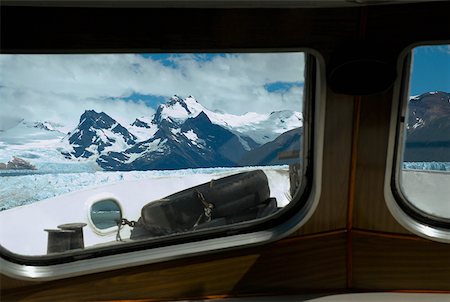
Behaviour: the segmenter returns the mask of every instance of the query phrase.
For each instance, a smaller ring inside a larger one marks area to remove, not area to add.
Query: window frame
[[[118,198],[114,194],[108,193],[100,193],[102,194],[97,194],[89,198],[86,202],[87,206],[87,211],[86,209],[87,215],[88,225],[97,235],[104,236],[108,235],[112,233],[117,233],[118,226],[113,226],[102,229],[98,227],[94,222],[92,218],[92,209],[94,205],[100,202],[107,200],[111,200],[117,205],[120,210],[121,218],[126,217],[126,214]]]
[[[324,133],[325,101],[326,97],[325,62],[320,53],[310,48],[294,49],[251,49],[238,52],[305,52],[305,73],[312,76],[305,76],[303,119],[303,150],[302,154],[304,166],[301,187],[291,202],[284,209],[268,217],[219,228],[213,228],[195,232],[165,237],[113,245],[102,248],[96,248],[84,253],[74,253],[69,251],[55,255],[32,256],[18,255],[0,246],[0,269],[1,273],[17,279],[42,281],[53,280],[118,269],[166,261],[232,249],[266,244],[280,239],[292,233],[305,224],[314,212],[318,204],[321,191],[322,161]]]
[[[415,47],[449,44],[450,41],[430,41],[428,42],[418,42],[408,46],[400,55],[397,64],[398,75],[394,88],[390,122],[390,126],[385,175],[384,194],[387,206],[390,212],[399,223],[408,230],[417,235],[428,239],[440,242],[450,243],[450,220],[429,214],[412,204],[406,197],[401,188],[400,176],[405,144],[404,143],[406,117],[409,99],[412,61],[412,53]]]

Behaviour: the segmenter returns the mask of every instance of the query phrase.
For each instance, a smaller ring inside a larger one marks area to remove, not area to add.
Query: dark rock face
[[[97,162],[101,167],[107,170],[131,170],[174,169],[220,167],[236,166],[238,160],[246,152],[236,135],[220,126],[213,124],[202,111],[197,117],[187,119],[183,124],[179,125],[169,120],[161,120],[159,123],[159,129],[151,139],[138,143],[121,154],[117,153],[111,153],[105,156],[101,156]],[[130,162],[130,158],[137,158]]]
[[[146,122],[139,120],[141,119],[136,119],[132,124],[132,126],[134,126],[142,128],[150,128],[150,127]]]
[[[235,165],[246,152],[238,137],[228,130],[220,126],[213,124],[204,112],[201,112],[197,117],[188,119],[181,127],[183,133],[191,131],[197,134],[198,138],[203,142],[207,150],[213,150],[215,154],[210,154],[225,159],[224,164],[228,161]]]
[[[93,110],[87,110],[81,115],[79,124],[76,129],[69,138],[69,142],[73,147],[73,151],[68,153],[63,153],[67,157],[81,157],[88,158],[95,154],[101,154],[106,148],[111,146],[116,143],[120,139],[124,141],[124,143],[130,146],[135,144],[136,137],[111,117],[103,112],[98,113]]]
[[[405,162],[429,162],[433,161],[442,162],[450,162],[450,94],[445,92],[430,92],[421,95],[410,100],[409,106],[409,110],[407,118],[407,126],[405,146],[404,159]]]
[[[300,127],[286,132],[277,137],[276,139],[257,148],[249,152],[241,159],[240,164],[243,165],[269,165],[292,164],[300,162],[301,139],[302,133]]]

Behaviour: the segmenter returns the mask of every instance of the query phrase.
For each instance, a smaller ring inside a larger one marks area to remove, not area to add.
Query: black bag
[[[267,177],[261,169],[233,175],[219,179],[184,190],[148,204],[143,207],[139,219],[131,233],[131,239],[135,239],[166,235],[217,226],[249,220],[265,216],[270,214],[277,210],[275,198],[270,198],[270,192]]]

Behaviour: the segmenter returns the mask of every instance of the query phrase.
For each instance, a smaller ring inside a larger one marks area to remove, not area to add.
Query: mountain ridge
[[[409,162],[429,162],[433,161],[440,162],[450,162],[450,93],[438,91],[421,94],[410,99],[406,130],[406,138],[404,156],[404,161]]]
[[[138,117],[130,125],[124,126],[105,113],[87,109],[82,115],[78,125],[68,138],[68,144],[72,150],[62,153],[68,158],[90,158],[95,159],[98,165],[106,170],[137,170],[162,169],[198,168],[238,166],[242,158],[253,149],[260,147],[262,143],[255,140],[250,136],[240,132],[244,127],[256,129],[265,134],[266,140],[277,138],[284,129],[273,131],[273,125],[283,125],[285,129],[291,127],[297,120],[297,126],[302,124],[302,117],[300,113],[284,110],[266,115],[254,113],[247,113],[241,116],[213,112],[205,108],[191,96],[184,100],[176,95],[160,106],[152,117]],[[260,125],[263,120],[272,127],[265,128]],[[248,117],[257,117],[255,122]],[[229,122],[223,121],[230,116]],[[231,127],[230,123],[238,127]]]

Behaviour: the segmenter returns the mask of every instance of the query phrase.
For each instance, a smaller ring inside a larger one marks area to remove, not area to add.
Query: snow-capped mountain
[[[412,131],[415,129],[420,128],[426,125],[426,122],[429,123],[437,119],[444,117],[448,117],[450,113],[450,93],[442,92],[438,91],[436,92],[428,92],[417,96],[411,97],[409,105],[409,113],[407,129]]]
[[[16,157],[17,157],[33,161],[33,163],[53,160],[51,161],[65,160],[58,149],[60,146],[60,142],[64,135],[59,129],[58,125],[54,125],[47,122],[31,121],[21,120],[14,126],[5,131],[0,132],[0,162],[7,162]]]
[[[31,121],[21,120],[17,124],[5,131],[0,132],[0,163],[15,162],[14,158],[21,158],[36,169],[32,173],[64,173],[87,172],[92,172],[100,170],[95,161],[82,158],[74,160],[74,157],[66,158],[63,153],[73,149],[67,139],[66,130],[71,128],[70,125],[63,125],[51,122]],[[11,165],[7,165],[6,170],[11,169]],[[52,125],[53,129],[49,129],[48,125]],[[40,127],[41,124],[46,125],[46,127]],[[29,174],[29,169],[24,171]],[[13,170],[17,172],[22,170]]]
[[[137,170],[194,168],[223,166],[236,166],[249,151],[259,147],[262,143],[273,140],[281,134],[292,129],[300,126],[302,117],[299,112],[285,111],[273,112],[267,115],[254,113],[248,113],[241,116],[214,112],[204,107],[191,96],[184,99],[174,95],[165,104],[161,104],[152,117],[139,117],[131,125],[123,126],[104,112],[98,113],[91,110],[85,112],[80,118],[79,124],[66,140],[71,149],[63,153],[68,158],[88,158],[96,160],[97,164],[105,170]]]
[[[411,162],[429,162],[433,161],[450,162],[450,93],[438,91],[439,92],[428,92],[414,97],[410,99],[408,117],[405,154],[404,155],[404,161]]]
[[[49,131],[57,131],[61,132],[60,129],[62,126],[62,125],[54,123],[48,122],[49,121],[45,121],[43,122],[35,122],[33,125],[33,127]]]
[[[159,106],[153,118],[143,117],[138,119],[131,125],[151,129],[152,125],[156,125],[162,120],[169,120],[174,123],[181,123],[190,118],[197,117],[202,111],[210,119],[213,124],[219,125],[233,132],[245,141],[247,137],[251,139],[260,145],[271,141],[281,134],[294,128],[302,126],[303,118],[302,113],[288,110],[273,112],[269,114],[263,114],[251,112],[242,115],[238,115],[223,113],[219,113],[208,109],[201,105],[194,97],[190,96],[185,99],[183,99],[175,95],[165,104]]]
[[[301,149],[301,144],[302,132],[301,128],[296,128],[283,133],[274,140],[252,150],[243,156],[239,162],[242,166],[265,165],[273,165],[298,163],[300,159],[299,156]]]
[[[18,131],[24,132],[19,136],[28,136],[32,135],[33,136],[37,133],[59,132],[60,134],[64,134],[65,127],[61,124],[47,121],[29,121],[22,119],[14,126],[3,132],[16,132],[16,136]]]
[[[236,166],[238,160],[247,152],[238,137],[230,131],[218,125],[213,124],[205,113],[201,112],[196,117],[187,119],[181,123],[175,122],[171,119],[165,119],[155,120],[158,124],[158,130],[153,137],[145,141],[138,143],[124,152],[112,152],[99,158],[97,162],[104,170],[139,170],[170,169],[218,167]]]
[[[21,121],[17,126],[0,133],[0,145],[5,162],[16,156],[31,160],[33,164],[37,164],[37,170],[57,162],[63,169],[68,164],[88,165],[90,170],[92,164],[106,170],[129,170],[174,169],[208,167],[225,167],[241,165],[242,158],[260,146],[274,140],[282,134],[303,124],[301,113],[289,111],[279,111],[268,114],[248,113],[241,115],[214,112],[204,107],[191,96],[184,99],[174,96],[159,106],[153,116],[139,117],[129,125],[120,122],[104,112],[97,112],[93,110],[87,110],[81,115],[77,126],[73,128],[46,121]]]
[[[77,158],[79,157],[88,158],[92,156],[100,156],[109,152],[119,152],[127,149],[136,143],[137,137],[132,134],[124,127],[119,123],[108,115],[103,112],[98,113],[92,110],[87,110],[81,115],[79,124],[74,131],[69,134],[68,141],[73,149],[63,153],[68,158],[73,157]]]

